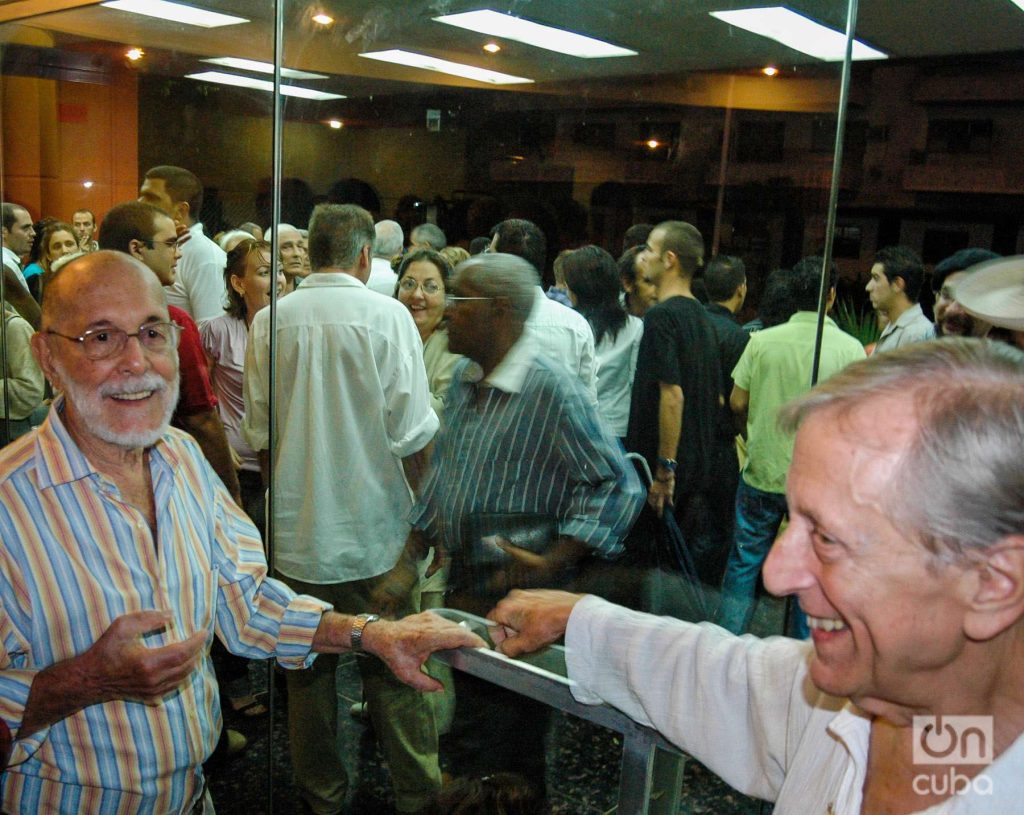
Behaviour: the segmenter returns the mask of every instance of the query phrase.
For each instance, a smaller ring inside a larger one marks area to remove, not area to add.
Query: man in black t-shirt
[[[717,337],[704,308],[693,295],[691,285],[695,271],[703,265],[703,237],[694,226],[677,220],[660,223],[651,233],[638,261],[641,269],[659,285],[659,302],[646,313],[633,390],[627,448],[646,457],[655,479],[647,497],[650,508],[660,516],[668,503],[674,512],[703,583],[718,586],[731,538],[732,506],[727,489],[719,496],[720,472],[724,467],[736,467],[731,438],[723,438],[719,421],[722,394],[721,369]]]

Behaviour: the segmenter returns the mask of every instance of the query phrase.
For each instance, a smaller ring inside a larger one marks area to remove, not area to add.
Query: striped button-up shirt
[[[185,639],[200,629],[219,636],[231,651],[250,658],[276,657],[284,667],[298,668],[310,664],[312,639],[327,604],[298,595],[269,577],[260,539],[252,523],[232,501],[192,438],[172,428],[147,454],[156,512],[156,540],[142,512],[123,500],[115,484],[95,470],[70,437],[61,420],[63,401],[58,399],[41,429],[0,451],[0,716],[16,736],[11,762],[0,783],[5,813],[180,813],[189,809],[203,787],[200,765],[214,748],[220,727],[220,707],[209,653],[181,686],[155,704],[122,700],[93,705],[23,738],[18,733],[34,676],[42,669],[87,651],[119,615],[150,609],[167,610],[174,616],[164,632],[147,636],[145,642],[154,647]]]
[[[579,539],[596,554],[610,559],[622,551],[621,541],[642,506],[645,495],[634,470],[598,414],[585,388],[565,367],[529,350],[529,340],[520,339],[483,383],[479,366],[467,359],[456,368],[447,401],[446,427],[436,440],[434,467],[412,516],[412,524],[457,554],[472,546],[465,536],[472,531],[473,515],[550,517],[560,536]]]

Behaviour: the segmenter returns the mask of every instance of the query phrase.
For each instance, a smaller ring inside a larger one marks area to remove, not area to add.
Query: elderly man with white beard
[[[381,658],[404,681],[424,691],[440,687],[419,669],[432,650],[481,644],[478,638],[429,614],[355,627],[356,617],[334,613],[325,602],[297,594],[269,577],[257,529],[232,500],[190,436],[168,426],[178,393],[177,325],[170,320],[163,291],[153,272],[126,254],[101,250],[71,262],[48,285],[40,332],[32,337],[33,353],[59,395],[42,427],[0,451],[0,718],[14,736],[13,751],[0,785],[4,813],[214,813],[200,767],[216,743],[222,719],[208,647],[215,633],[230,651],[251,658],[276,658],[285,669],[308,667],[317,652],[337,653],[358,648]]]

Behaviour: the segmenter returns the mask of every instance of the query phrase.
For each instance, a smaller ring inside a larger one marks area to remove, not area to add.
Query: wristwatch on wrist
[[[353,624],[350,635],[350,640],[351,650],[355,652],[363,652],[363,647],[362,643],[364,628],[371,623],[380,620],[380,615],[369,613],[363,613],[357,615]]]
[[[657,458],[657,465],[663,468],[674,474],[676,471],[678,465],[677,460],[660,457]]]

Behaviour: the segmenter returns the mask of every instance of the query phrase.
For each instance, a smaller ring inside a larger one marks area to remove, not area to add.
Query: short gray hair
[[[383,220],[375,224],[375,238],[372,251],[375,257],[390,259],[396,255],[401,254],[404,247],[404,233],[400,224],[393,220]]]
[[[423,223],[413,229],[410,236],[413,243],[422,242],[426,244],[435,251],[439,251],[447,246],[447,240],[444,232],[436,225],[432,223]]]
[[[310,223],[310,233],[308,241],[308,252],[312,270],[317,271],[324,268],[335,267],[346,270],[354,268],[363,249],[372,245],[375,238],[372,216],[363,208],[350,204],[320,204],[314,210]]]
[[[455,271],[456,279],[460,282],[468,283],[483,296],[508,299],[511,303],[514,317],[521,323],[525,323],[533,308],[536,287],[539,283],[537,273],[530,263],[518,256],[500,253],[487,253],[474,256],[458,265]]]
[[[1024,533],[1024,353],[1008,345],[979,339],[950,338],[919,343],[853,364],[782,409],[779,422],[784,430],[794,432],[805,418],[821,410],[833,408],[846,413],[879,397],[911,398],[916,409],[917,431],[898,462],[885,496],[885,509],[894,525],[912,530],[928,550],[944,560],[961,559],[973,551],[983,550],[1007,536]]]

